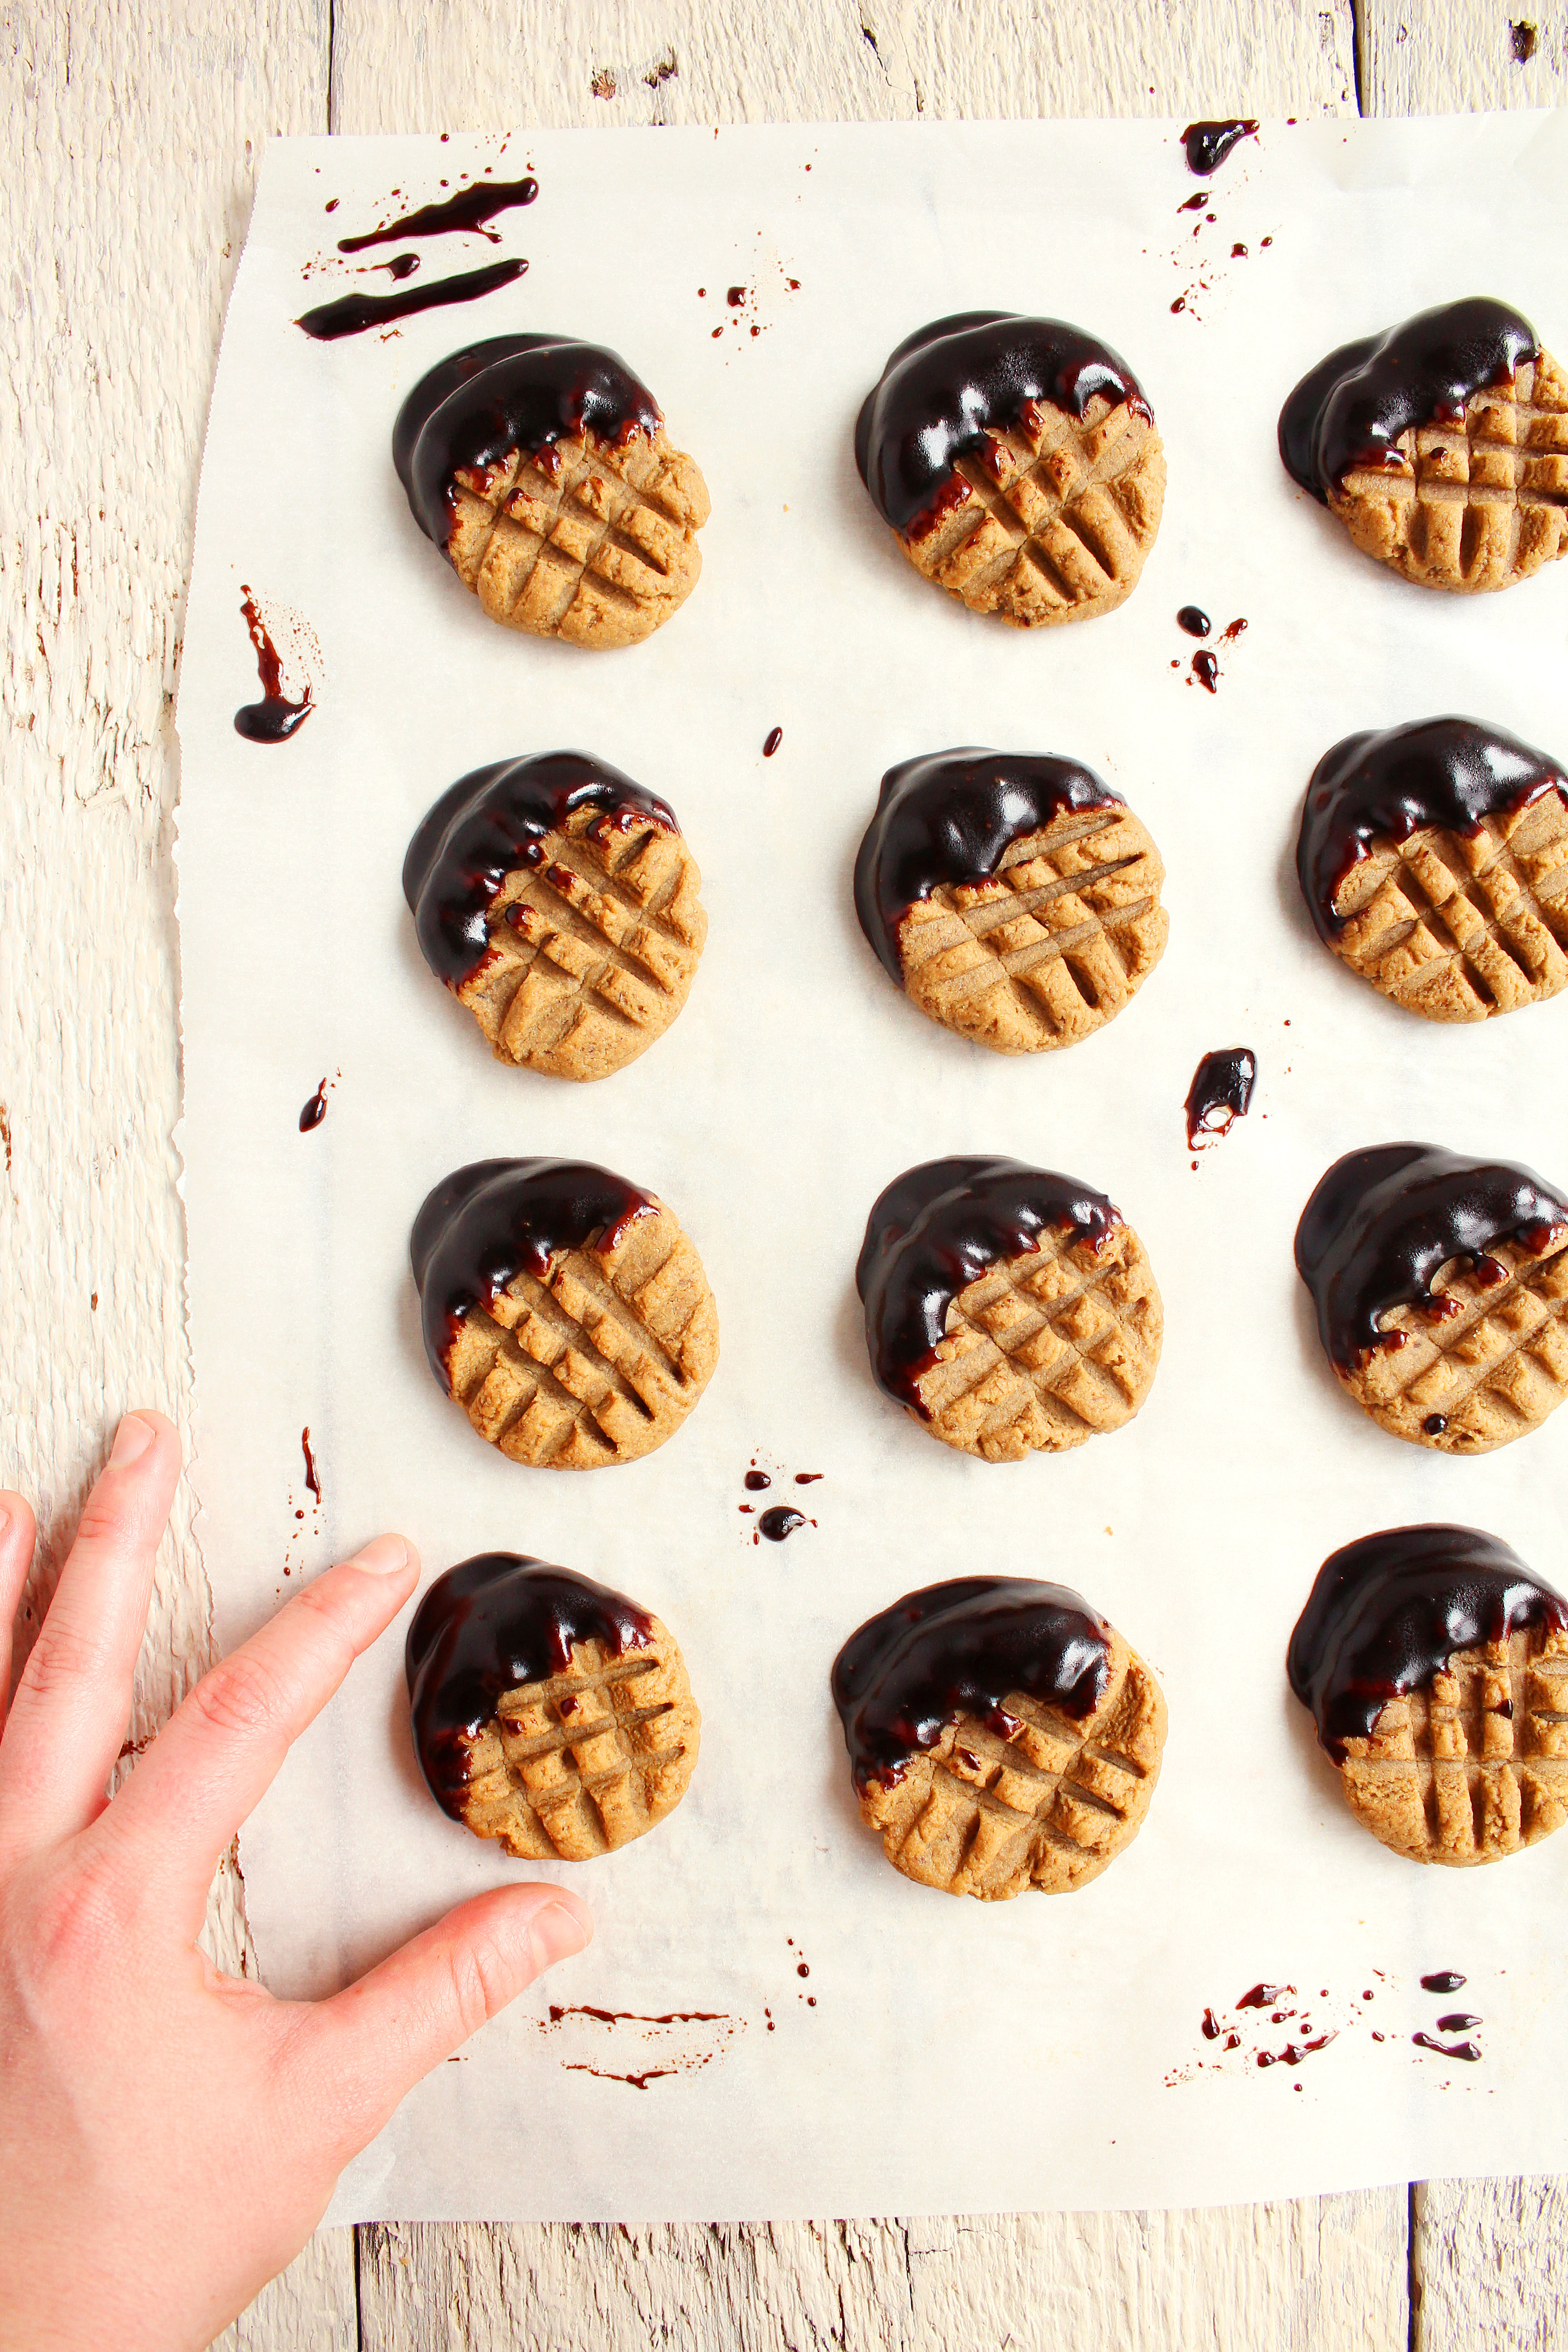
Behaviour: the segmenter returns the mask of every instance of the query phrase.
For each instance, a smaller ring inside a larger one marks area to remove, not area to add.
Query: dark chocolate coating
[[[1060,1585],[1026,1579],[986,1576],[944,1581],[908,1594],[864,1623],[844,1644],[832,1667],[831,1686],[858,1790],[876,1781],[888,1786],[961,1715],[973,1715],[1005,1738],[1016,1724],[1003,1703],[1020,1692],[1081,1722],[1100,1704],[1109,1679],[1111,1629],[1076,1592]]]
[[[428,309],[468,302],[518,279],[528,268],[527,259],[515,257],[493,262],[474,270],[421,283],[384,296],[354,293],[310,310],[293,321],[315,341],[335,341],[398,320]]]
[[[1280,414],[1278,431],[1279,456],[1291,478],[1324,504],[1352,470],[1399,467],[1404,463],[1394,445],[1406,429],[1462,421],[1468,401],[1476,393],[1510,379],[1521,362],[1536,360],[1541,350],[1534,331],[1520,314],[1488,297],[1438,305],[1379,335],[1347,343],[1317,364],[1292,391]]]
[[[487,912],[508,873],[542,862],[543,838],[584,807],[599,812],[594,833],[651,825],[678,834],[675,815],[663,801],[606,762],[574,751],[502,761],[471,772],[448,788],[423,820],[409,845],[403,870],[403,887],[425,959],[437,977],[453,987],[475,971],[489,951]]]
[[[486,1160],[455,1171],[431,1191],[418,1213],[410,1238],[411,1265],[422,1305],[422,1328],[427,1357],[439,1385],[450,1393],[447,1358],[461,1321],[471,1308],[489,1305],[521,1270],[544,1280],[554,1253],[593,1247],[607,1255],[633,1219],[656,1211],[655,1202],[627,1181],[595,1164],[546,1158]]]
[[[762,1512],[758,1521],[758,1529],[762,1536],[773,1542],[783,1542],[798,1528],[810,1524],[805,1516],[787,1506],[776,1505]]]
[[[952,1300],[993,1264],[1038,1249],[1042,1234],[1050,1227],[1098,1246],[1121,1216],[1106,1197],[1076,1180],[1003,1158],[956,1157],[923,1163],[906,1171],[884,1191],[871,1210],[857,1267],[857,1289],[864,1304],[867,1339],[873,1375],[885,1392],[927,1417],[918,1383],[934,1362]]]
[[[1244,1117],[1247,1112],[1257,1075],[1256,1058],[1251,1049],[1240,1046],[1207,1053],[1198,1064],[1184,1105],[1189,1146],[1195,1148],[1204,1134],[1225,1133],[1235,1118]],[[1209,1128],[1206,1123],[1213,1113],[1221,1109],[1229,1114],[1218,1127]]]
[[[889,769],[882,780],[877,811],[861,842],[855,866],[855,903],[861,929],[886,970],[901,987],[903,980],[897,934],[910,908],[938,887],[976,884],[994,873],[1012,843],[1049,824],[1065,811],[1122,806],[1121,797],[1087,767],[1052,755],[1004,754],[973,746],[913,759]]]
[[[1152,416],[1143,392],[1123,361],[1108,346],[1064,321],[973,310],[937,320],[896,347],[859,413],[856,429],[857,466],[877,509],[896,531],[918,535],[921,522],[938,510],[960,455],[981,446],[989,429],[1000,432],[1019,422],[1030,403],[1050,403],[1080,417],[1096,393]]]
[[[1474,837],[1487,816],[1509,815],[1552,789],[1568,798],[1568,776],[1557,763],[1499,727],[1459,717],[1444,717],[1347,736],[1324,755],[1313,772],[1305,798],[1297,851],[1297,873],[1304,899],[1320,938],[1330,942],[1345,926],[1334,911],[1334,898],[1348,873],[1380,836],[1404,842],[1422,827],[1435,826]]]
[[[1201,608],[1190,604],[1179,609],[1176,615],[1177,624],[1187,635],[1199,638],[1207,637],[1212,626],[1209,615]]]
[[[500,241],[500,233],[488,226],[497,213],[531,204],[538,195],[538,183],[531,175],[513,181],[478,180],[446,200],[425,205],[373,231],[338,239],[338,251],[350,254],[391,242],[461,231],[478,232],[493,243]]]
[[[1380,1318],[1394,1307],[1430,1301],[1434,1277],[1449,1261],[1482,1260],[1501,1241],[1541,1254],[1555,1231],[1568,1224],[1568,1205],[1527,1167],[1470,1160],[1431,1145],[1406,1142],[1353,1151],[1339,1159],[1321,1179],[1304,1210],[1294,1238],[1297,1268],[1313,1297],[1321,1339],[1332,1362],[1347,1370],[1381,1342]]]
[[[484,469],[515,449],[534,455],[553,442],[583,433],[618,447],[640,431],[651,438],[663,420],[651,394],[616,353],[596,345],[560,336],[528,333],[493,338],[449,354],[417,383],[400,408],[394,430],[392,457],[416,519],[429,539],[445,550],[453,524],[448,493],[460,468]]]
[[[1559,1632],[1568,1628],[1568,1600],[1536,1579],[1509,1546],[1481,1530],[1435,1523],[1385,1530],[1352,1542],[1325,1559],[1290,1640],[1287,1664],[1291,1690],[1314,1716],[1321,1746],[1342,1764],[1349,1738],[1370,1737],[1381,1709],[1390,1698],[1426,1687],[1453,1655],[1530,1627]],[[1448,1979],[1423,1979],[1424,1984],[1452,1990]]]
[[[1189,123],[1182,134],[1187,166],[1195,175],[1207,176],[1216,172],[1243,138],[1256,133],[1259,126],[1257,119],[1234,119]]]
[[[431,1793],[447,1814],[460,1819],[467,1778],[468,1745],[494,1716],[503,1694],[568,1671],[574,1644],[595,1640],[615,1658],[652,1641],[651,1618],[626,1596],[568,1570],[509,1552],[491,1552],[468,1559],[439,1575],[424,1596],[407,1633],[405,1662],[416,1752]]]

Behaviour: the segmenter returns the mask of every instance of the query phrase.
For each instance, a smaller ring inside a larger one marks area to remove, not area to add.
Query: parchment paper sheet
[[[1418,1024],[1349,978],[1310,936],[1290,862],[1311,764],[1343,732],[1458,709],[1563,753],[1567,566],[1500,597],[1441,598],[1366,562],[1280,471],[1273,435],[1282,395],[1328,348],[1455,295],[1494,291],[1568,346],[1563,121],[1517,114],[1410,124],[1269,124],[1217,174],[1207,224],[1170,124],[1057,123],[515,135],[500,170],[536,169],[538,204],[501,218],[502,241],[422,245],[425,275],[522,251],[528,275],[486,302],[325,347],[289,322],[336,289],[330,242],[495,161],[494,140],[313,140],[270,147],[225,334],[204,467],[179,709],[187,1172],[202,1538],[223,1643],[241,1640],[308,1574],[386,1525],[417,1540],[428,1576],[479,1548],[530,1550],[630,1590],[676,1630],[706,1719],[691,1793],[657,1833],[571,1878],[594,1902],[598,1940],[429,2079],[342,2183],[332,2217],[661,2219],[1188,2203],[1283,2196],[1415,2176],[1568,2167],[1563,1974],[1568,1835],[1486,1871],[1425,1871],[1386,1854],[1350,1817],[1282,1675],[1286,1638],[1326,1551],[1378,1526],[1449,1517],[1491,1528],[1562,1581],[1568,1412],[1495,1457],[1457,1462],[1394,1444],[1342,1399],[1317,1348],[1289,1245],[1309,1188],[1341,1150],[1410,1134],[1568,1173],[1562,1003],[1467,1032]],[[1163,1778],[1138,1843],[1080,1895],[988,1906],[921,1891],[892,1872],[856,1816],[826,1673],[842,1637],[900,1591],[955,1572],[1009,1569],[1078,1585],[1157,1667],[1171,1711]],[[665,1450],[611,1478],[530,1474],[484,1447],[429,1379],[405,1244],[427,1186],[468,1158],[537,1151],[599,1158],[668,1197],[700,1249],[720,1303],[722,1361],[693,1421]],[[1114,617],[1032,636],[970,618],[904,566],[854,475],[852,419],[893,343],[933,316],[984,304],[1066,316],[1108,338],[1147,385],[1170,460],[1164,524],[1136,594]],[[481,761],[564,744],[590,747],[670,798],[703,869],[711,937],[687,1012],[634,1068],[585,1088],[503,1069],[419,961],[398,882],[408,834],[441,788]],[[1078,754],[1125,792],[1168,862],[1169,951],[1131,1010],[1071,1053],[1008,1062],[940,1033],[891,989],[855,927],[849,870],[888,764],[971,741]],[[1163,1361],[1137,1422],[1063,1458],[986,1467],[931,1443],[870,1382],[851,1276],[868,1204],[893,1174],[928,1155],[984,1150],[1061,1167],[1107,1189],[1147,1242],[1166,1306]],[[415,529],[389,461],[393,415],[423,369],[467,339],[542,326],[606,341],[645,375],[713,492],[700,588],[651,643],[598,658],[495,629]],[[457,1830],[422,1790],[406,1732],[402,1622],[357,1668],[244,1832],[249,1912],[268,1982],[289,1993],[337,1986],[456,1899],[521,1870]],[[318,711],[280,748],[243,741],[231,715],[257,691],[239,584],[305,617],[323,648]],[[1253,1114],[1192,1169],[1180,1108],[1199,1054],[1239,1042],[1259,1058]],[[1257,2064],[1301,2030],[1250,2011],[1233,2053],[1198,2024],[1264,1978],[1335,2041],[1300,2063]],[[1451,2064],[1411,2045],[1438,2011],[1417,1977],[1458,1969],[1485,2057]],[[742,1475],[754,1454],[816,1522],[780,1547],[752,1544]],[[1186,601],[1248,624],[1207,695],[1173,617]],[[716,2016],[665,2027],[549,2015],[550,2005]],[[328,1073],[326,1121],[301,1135],[298,1110]],[[304,1487],[302,1425],[321,1467],[321,1508]]]

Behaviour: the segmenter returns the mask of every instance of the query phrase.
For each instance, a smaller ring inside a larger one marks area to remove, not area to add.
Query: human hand
[[[258,1985],[225,1977],[195,1948],[218,1859],[300,1736],[416,1588],[419,1560],[401,1537],[384,1534],[308,1586],[188,1695],[110,1804],[104,1793],[128,1721],[154,1557],[181,1469],[176,1432],[159,1413],[122,1419],[5,1720],[13,1621],[33,1552],[35,1520],[24,1498],[0,1490],[0,2199],[7,2247],[0,2267],[0,2343],[19,2352],[169,2352],[204,2347],[293,2255],[321,2220],[341,2168],[380,2130],[411,2086],[552,1964],[583,1948],[593,1932],[587,1906],[555,1885],[512,1885],[466,1902],[348,1989],[320,2003],[278,2001]]]

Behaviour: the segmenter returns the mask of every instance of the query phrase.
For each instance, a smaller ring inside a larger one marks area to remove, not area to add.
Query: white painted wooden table
[[[120,1412],[153,1402],[190,1427],[179,1171],[178,959],[169,852],[179,763],[172,718],[203,427],[223,310],[264,137],[275,133],[930,116],[1417,112],[1568,101],[1568,5],[1543,0],[26,0],[6,10],[5,467],[0,479],[5,751],[0,803],[0,1296],[5,1301],[4,1478],[34,1495],[43,1532],[34,1622]],[[673,2228],[388,2226],[323,2233],[220,2341],[240,2352],[390,2352],[390,2347],[718,2347],[973,2352],[1312,2347],[1314,2352],[1553,2347],[1568,2340],[1567,2182],[1440,2183],[1211,2212]],[[163,1552],[130,1737],[153,1729],[211,1655],[205,1584],[183,1511]],[[230,1868],[215,1886],[208,1935],[226,1966],[246,1957],[242,1890]]]

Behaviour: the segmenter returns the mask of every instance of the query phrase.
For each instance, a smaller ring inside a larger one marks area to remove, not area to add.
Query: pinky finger
[[[36,1528],[33,1512],[20,1494],[0,1489],[0,1733],[3,1729],[9,1702],[15,1617],[21,1601],[35,1548]]]

